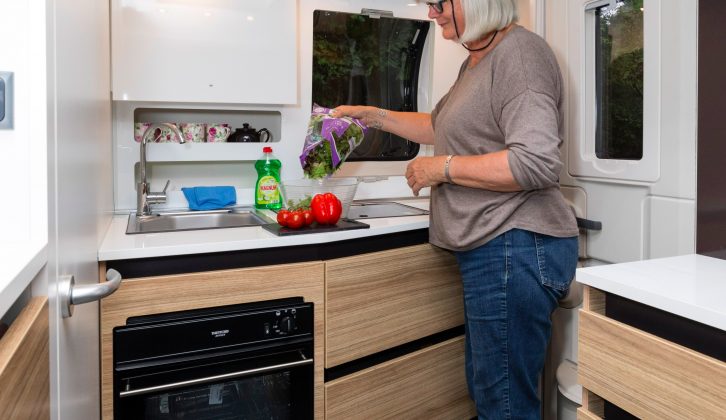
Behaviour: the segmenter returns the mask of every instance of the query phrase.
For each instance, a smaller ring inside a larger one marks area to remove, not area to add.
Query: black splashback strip
[[[367,253],[387,250],[426,243],[428,242],[428,229],[415,230],[327,243],[223,252],[120,260],[111,260],[106,262],[106,269],[116,269],[127,279],[151,276],[169,275],[261,266],[333,259]]]
[[[659,337],[722,361],[726,361],[726,332],[716,328],[676,315],[610,293],[606,294],[606,316]]]

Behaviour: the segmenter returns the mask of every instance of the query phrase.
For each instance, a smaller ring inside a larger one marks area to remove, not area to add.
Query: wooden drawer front
[[[582,408],[578,408],[577,411],[577,420],[602,420],[602,418],[598,416],[593,413]]]
[[[123,281],[116,292],[101,301],[101,346],[102,414],[104,419],[113,419],[112,329],[116,326],[125,325],[127,317],[235,304],[301,296],[307,301],[314,303],[315,331],[315,418],[322,418],[323,350],[323,325],[324,303],[323,299],[324,267],[323,262],[311,262],[199,273],[141,278]]]
[[[331,367],[463,324],[463,299],[461,282],[455,256],[427,244],[326,261],[326,367]]]
[[[36,297],[31,299],[0,341],[0,419],[15,420],[46,419],[50,417],[49,335],[49,321],[48,302],[46,297]]]
[[[476,414],[473,403],[468,395],[464,370],[464,338],[461,336],[330,382],[325,384],[326,420],[343,419],[442,419],[451,420],[472,418]]]
[[[600,315],[587,311],[580,311],[579,323],[578,380],[584,387],[625,410],[641,418],[675,419],[694,418],[710,419],[723,417],[726,411],[726,364],[707,356]]]

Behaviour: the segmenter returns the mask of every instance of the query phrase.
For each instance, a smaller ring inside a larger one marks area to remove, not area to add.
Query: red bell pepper
[[[333,225],[337,223],[340,218],[342,211],[342,202],[332,193],[328,192],[323,194],[318,194],[314,196],[311,202],[311,209],[316,222],[321,225]]]

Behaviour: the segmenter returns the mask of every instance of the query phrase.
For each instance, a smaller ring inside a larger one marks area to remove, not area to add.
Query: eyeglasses
[[[426,3],[429,7],[433,9],[438,13],[443,13],[443,4],[448,0],[427,0]]]

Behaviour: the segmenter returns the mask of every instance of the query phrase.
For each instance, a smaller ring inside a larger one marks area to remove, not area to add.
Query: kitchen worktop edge
[[[278,236],[260,227],[248,227],[130,235],[125,234],[129,215],[118,215],[113,217],[103,241],[98,251],[98,261],[106,261],[135,259],[248,250],[328,243],[428,228],[429,222],[429,215],[382,218],[359,220],[371,226],[369,228],[300,235]],[[407,204],[428,210],[428,200],[406,201]]]
[[[697,322],[726,331],[726,260],[695,254],[591,267],[577,269],[576,277],[578,282]]]

